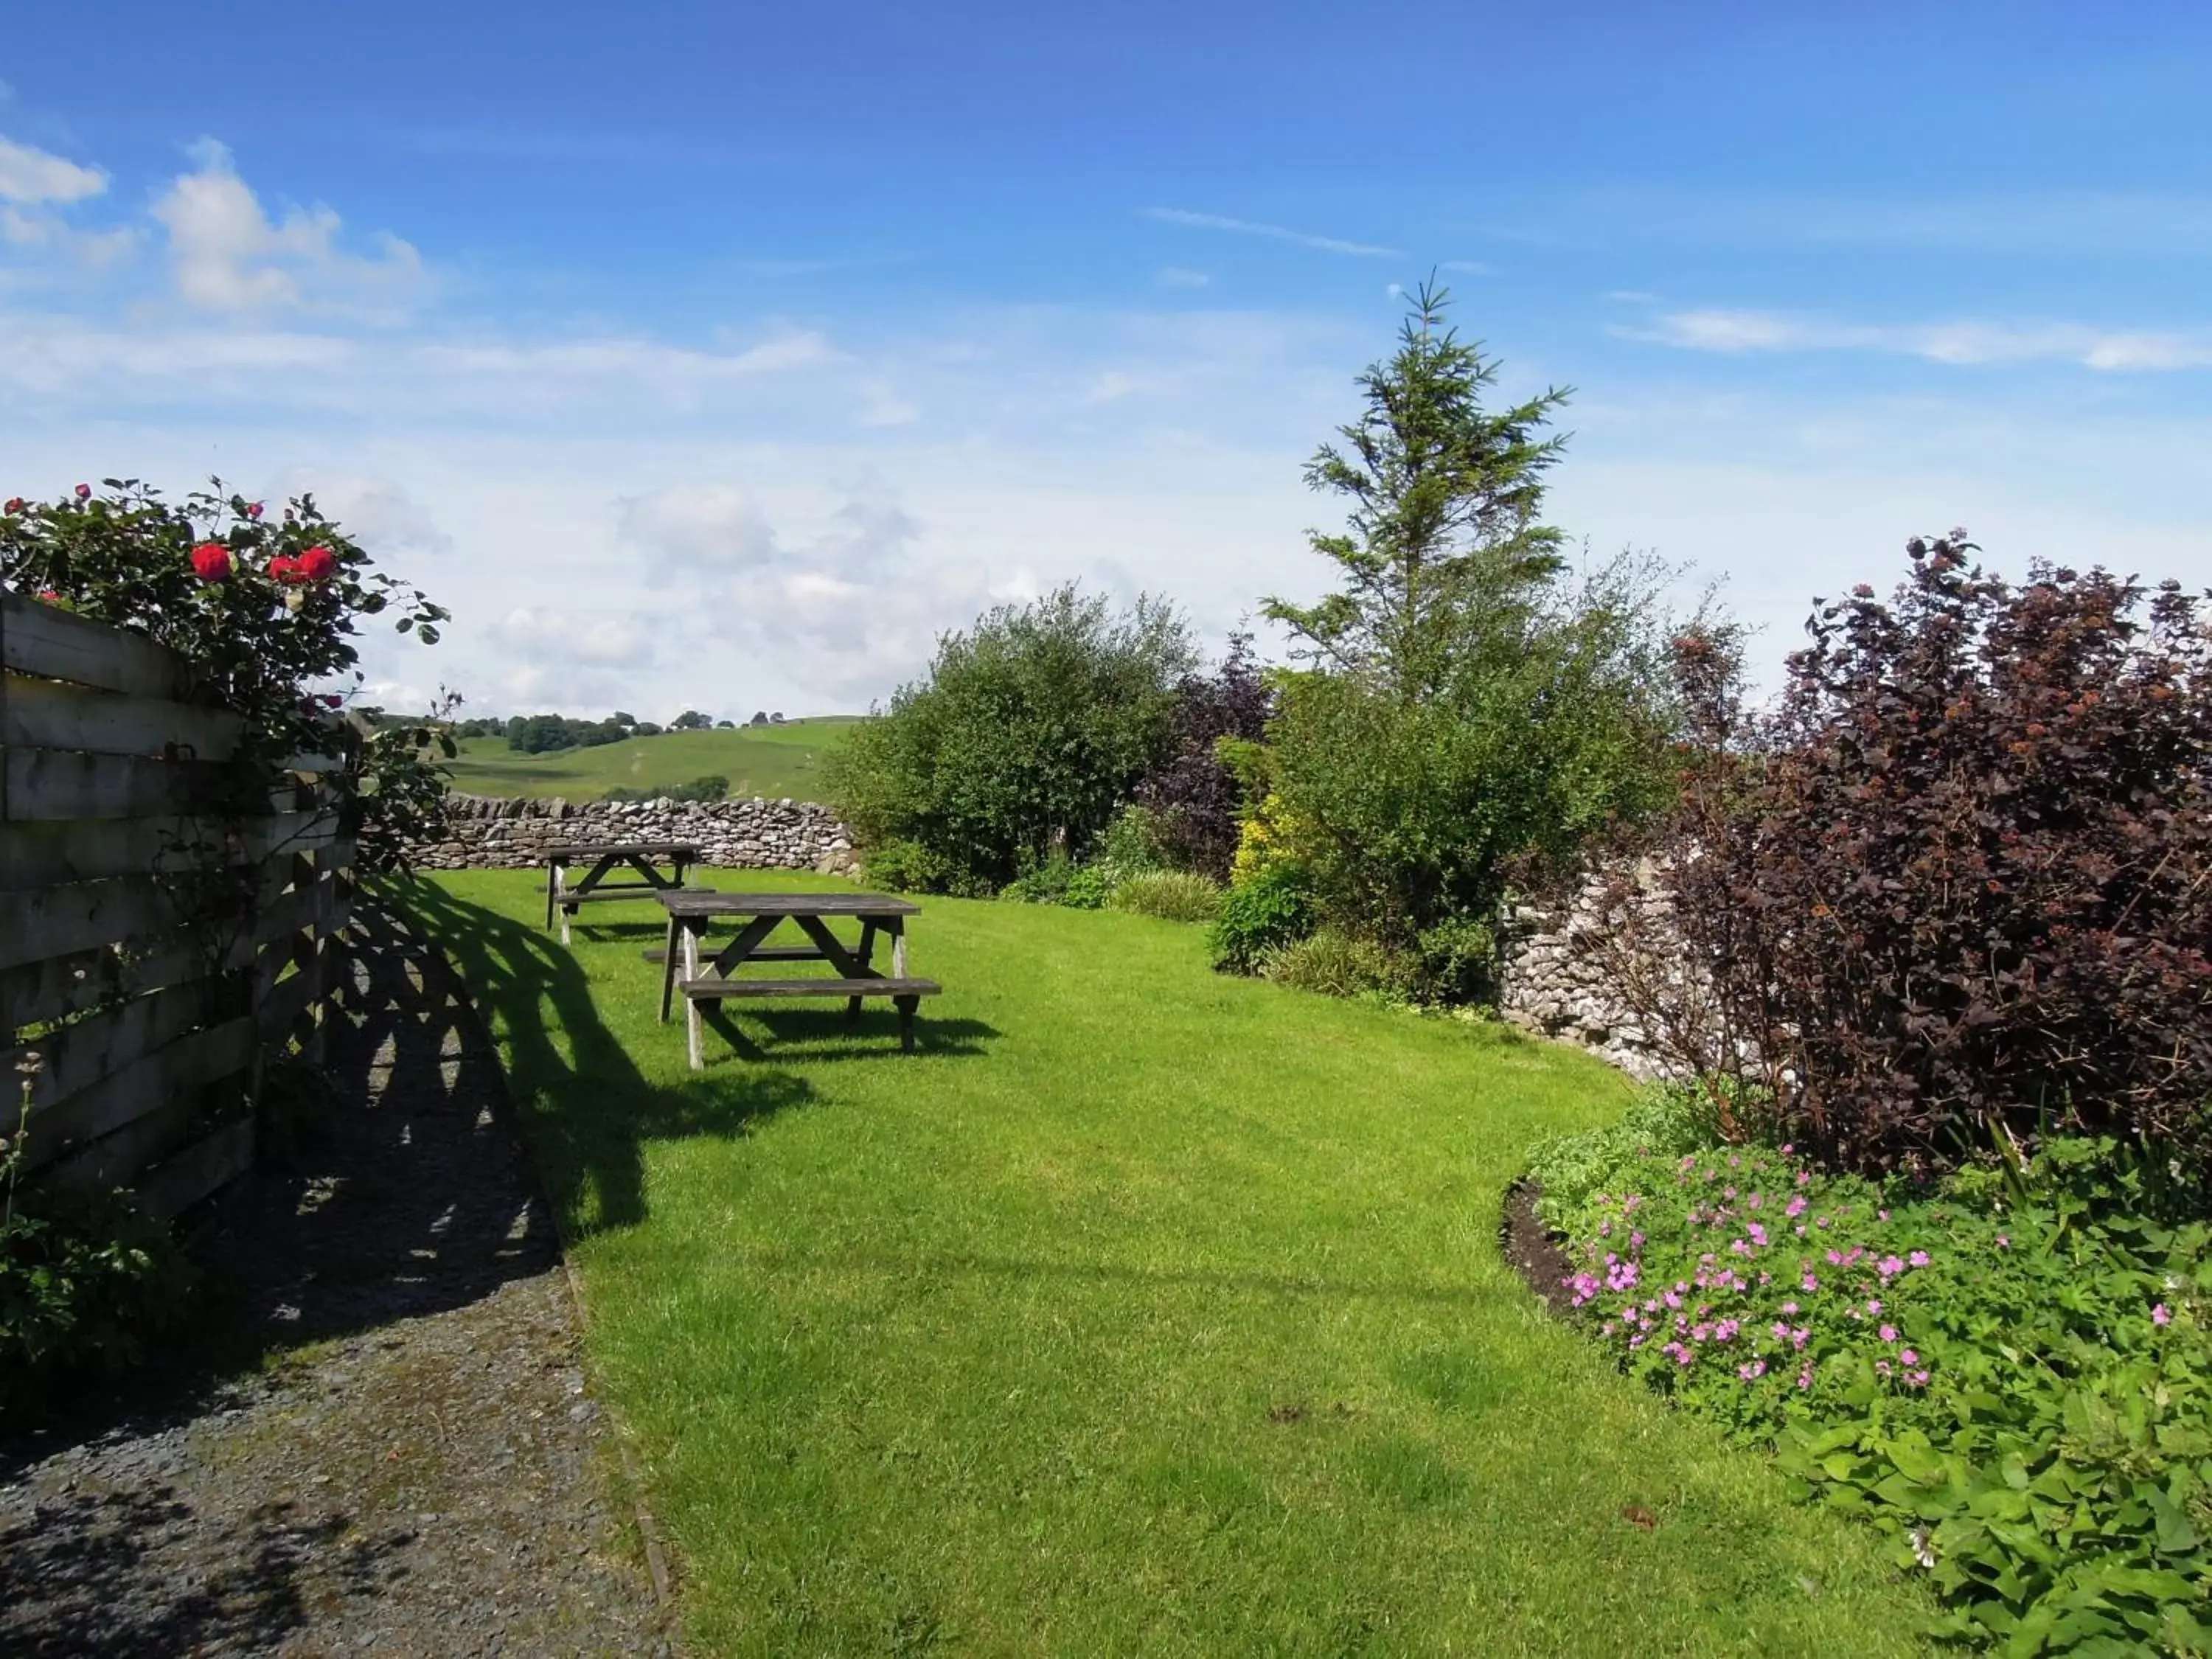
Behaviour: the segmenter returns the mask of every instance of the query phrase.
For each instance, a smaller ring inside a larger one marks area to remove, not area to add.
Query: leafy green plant
[[[1252,875],[1233,885],[1223,901],[1210,938],[1216,968],[1249,975],[1259,971],[1267,956],[1310,935],[1319,924],[1310,878],[1303,867],[1285,859],[1261,864]]]
[[[606,789],[603,799],[611,801],[641,801],[664,799],[678,803],[708,803],[722,801],[728,797],[729,780],[723,775],[708,775],[682,785],[631,787],[616,786]]]
[[[898,690],[887,709],[859,724],[830,758],[824,770],[830,799],[865,848],[902,840],[928,848],[938,880],[988,892],[1042,865],[1056,849],[1081,862],[1169,747],[1176,685],[1197,660],[1187,625],[1172,606],[1146,596],[1121,611],[1070,585],[1025,606],[1001,606],[942,640],[927,676]]]
[[[1492,994],[1497,921],[1511,866],[1571,860],[1601,829],[1662,805],[1671,793],[1666,744],[1674,718],[1659,602],[1669,574],[1630,556],[1578,577],[1567,568],[1560,531],[1541,522],[1546,479],[1565,441],[1543,431],[1567,395],[1559,390],[1502,410],[1485,406],[1498,367],[1445,324],[1446,293],[1425,285],[1412,298],[1395,353],[1360,377],[1364,410],[1308,464],[1307,482],[1346,501],[1346,530],[1310,537],[1314,550],[1334,566],[1335,589],[1311,605],[1268,600],[1265,612],[1287,629],[1305,671],[1277,676],[1276,706],[1266,726],[1266,785],[1280,801],[1321,914],[1334,926],[1422,960],[1421,991],[1438,1001],[1478,1000]]]
[[[1674,1148],[1697,1125],[1698,1096],[1647,1097],[1635,1125],[1540,1148],[1536,1166],[1577,1267],[1565,1285],[1590,1328],[1632,1373],[1741,1437],[1774,1447],[1799,1496],[1863,1516],[1893,1537],[1899,1566],[1925,1573],[1946,1604],[1942,1633],[2019,1654],[2212,1650],[2212,1228],[2154,1218],[2142,1202],[2141,1163],[2108,1140],[2054,1140],[2034,1159],[1929,1187],[1890,1186],[1816,1172],[1789,1147]]]
[[[1117,884],[1107,902],[1110,908],[1169,921],[1184,922],[1212,922],[1219,916],[1226,894],[1222,886],[1201,875],[1179,870],[1159,870],[1137,873]]]
[[[27,1080],[13,1136],[0,1137],[0,1421],[44,1415],[58,1404],[68,1387],[86,1377],[112,1376],[144,1361],[155,1342],[189,1316],[193,1275],[167,1232],[119,1197],[75,1214],[39,1213],[27,1207],[17,1190],[31,1092]]]
[[[1289,988],[1346,998],[1374,994],[1395,1000],[1405,1000],[1417,978],[1415,966],[1401,955],[1395,954],[1375,941],[1325,926],[1304,938],[1274,949],[1263,957],[1260,969],[1264,977]]]

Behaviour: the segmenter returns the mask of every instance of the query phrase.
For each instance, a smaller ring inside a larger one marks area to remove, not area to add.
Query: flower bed
[[[2056,1140],[2025,1167],[1966,1170],[1939,1187],[1889,1189],[1816,1171],[1791,1150],[1711,1145],[1679,1096],[1649,1096],[1621,1128],[1540,1147],[1534,1160],[1544,1218],[1567,1235],[1571,1313],[1634,1374],[1741,1438],[1771,1447],[1800,1496],[1863,1514],[1895,1537],[1899,1566],[1929,1573],[1950,1609],[1942,1633],[2025,1655],[2061,1651],[2212,1653],[2212,1237],[2201,1221],[2174,1224],[2165,1170],[2103,1141]]]

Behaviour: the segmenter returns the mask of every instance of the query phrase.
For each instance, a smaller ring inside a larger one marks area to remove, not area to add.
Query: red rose
[[[26,505],[22,497],[12,497],[4,503],[4,512],[9,514],[20,514]]]
[[[91,487],[87,483],[80,483],[74,487],[75,495],[81,501],[88,499],[92,493]]]
[[[304,580],[299,567],[299,560],[293,556],[281,554],[270,558],[266,568],[267,574],[273,580],[287,585],[295,585]]]
[[[210,583],[224,580],[233,573],[233,561],[229,550],[219,543],[209,542],[195,546],[191,554],[191,562],[196,574],[203,581]]]
[[[340,694],[324,694],[321,698],[322,703],[332,709],[337,709],[343,706],[343,699]]]
[[[51,587],[40,589],[37,596],[41,602],[56,603],[59,602],[62,597],[58,591]]]
[[[246,509],[246,515],[251,520],[258,520],[262,515],[264,509],[263,504],[258,501],[248,504]]]
[[[310,548],[298,556],[296,565],[302,579],[315,581],[325,580],[337,574],[338,567],[336,556],[327,546],[318,545]]]

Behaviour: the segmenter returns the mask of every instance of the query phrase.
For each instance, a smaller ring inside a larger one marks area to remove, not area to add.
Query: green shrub
[[[1117,884],[1107,902],[1111,908],[1168,921],[1185,922],[1212,922],[1219,917],[1225,896],[1224,888],[1203,876],[1181,871],[1153,870],[1133,876]]]
[[[1093,864],[1075,868],[1070,872],[1057,902],[1065,906],[1080,909],[1100,909],[1109,902],[1118,884],[1109,869],[1100,865]]]
[[[1115,883],[1168,866],[1160,842],[1157,815],[1144,806],[1133,805],[1125,808],[1107,828],[1097,842],[1094,862],[1106,868]]]
[[[1076,867],[1065,854],[1055,850],[1051,855],[1034,864],[999,889],[997,896],[1003,902],[1057,904],[1064,902]]]
[[[1632,1171],[1640,1171],[1650,1160],[1678,1158],[1716,1144],[1714,1115],[1709,1102],[1695,1085],[1660,1082],[1640,1089],[1619,1122],[1578,1133],[1544,1138],[1533,1144],[1528,1154],[1529,1173],[1540,1188],[1539,1213],[1549,1225],[1562,1226],[1601,1192],[1617,1190]]]
[[[1318,922],[1309,879],[1302,867],[1285,860],[1262,866],[1248,879],[1231,888],[1223,901],[1211,935],[1215,968],[1243,974],[1256,973],[1267,956],[1311,934]]]
[[[916,842],[892,839],[866,849],[863,857],[864,877],[869,884],[895,891],[933,893],[947,891],[953,871],[945,860]]]
[[[1544,1149],[1538,1162],[1556,1187],[1575,1270],[1565,1283],[1582,1319],[1628,1371],[1747,1442],[1772,1448],[1796,1495],[1864,1518],[1890,1536],[1899,1570],[1924,1574],[1947,1607],[1938,1634],[2020,1654],[2212,1652],[2212,1229],[2159,1221],[2160,1166],[2110,1141],[2053,1140],[2026,1168],[1964,1174],[1937,1188],[1821,1175],[1786,1147],[1674,1150],[1695,1118],[1693,1097],[1646,1097],[1639,1131]]]
[[[1326,926],[1302,939],[1279,947],[1265,956],[1260,969],[1266,978],[1290,988],[1346,998],[1372,993],[1400,1000],[1409,994],[1414,978],[1413,966],[1406,958],[1370,940]]]
[[[1171,606],[1146,597],[1121,612],[1068,586],[1025,606],[1003,606],[981,617],[970,630],[945,635],[927,676],[896,691],[889,709],[862,722],[832,751],[823,775],[830,799],[864,847],[904,840],[929,848],[946,873],[975,890],[992,891],[1042,864],[1055,848],[1087,860],[1137,785],[1170,747],[1176,686],[1197,659],[1185,623]]]
[[[167,1231],[121,1199],[79,1215],[44,1214],[25,1207],[16,1192],[21,1156],[21,1135],[0,1140],[0,1422],[48,1413],[70,1386],[85,1379],[113,1376],[145,1360],[152,1343],[179,1326],[190,1310],[191,1272]]]

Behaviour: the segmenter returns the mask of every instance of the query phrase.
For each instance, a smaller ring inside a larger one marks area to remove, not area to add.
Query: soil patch
[[[1565,1320],[1575,1311],[1566,1282],[1577,1270],[1561,1237],[1547,1229],[1535,1210],[1540,1190],[1534,1182],[1525,1178],[1510,1184],[1504,1195],[1500,1235],[1504,1257],[1553,1315]]]
[[[0,1650],[33,1654],[650,1654],[672,1652],[669,1621],[644,1568],[611,1425],[587,1384],[574,1304],[546,1210],[517,1143],[495,1050],[442,958],[386,914],[359,915],[354,997],[331,1037],[326,1098],[295,1103],[296,1144],[225,1205],[199,1250],[222,1295],[222,1367],[185,1350],[123,1421],[29,1437],[0,1456]],[[266,1355],[258,1369],[236,1370],[240,1351]]]

